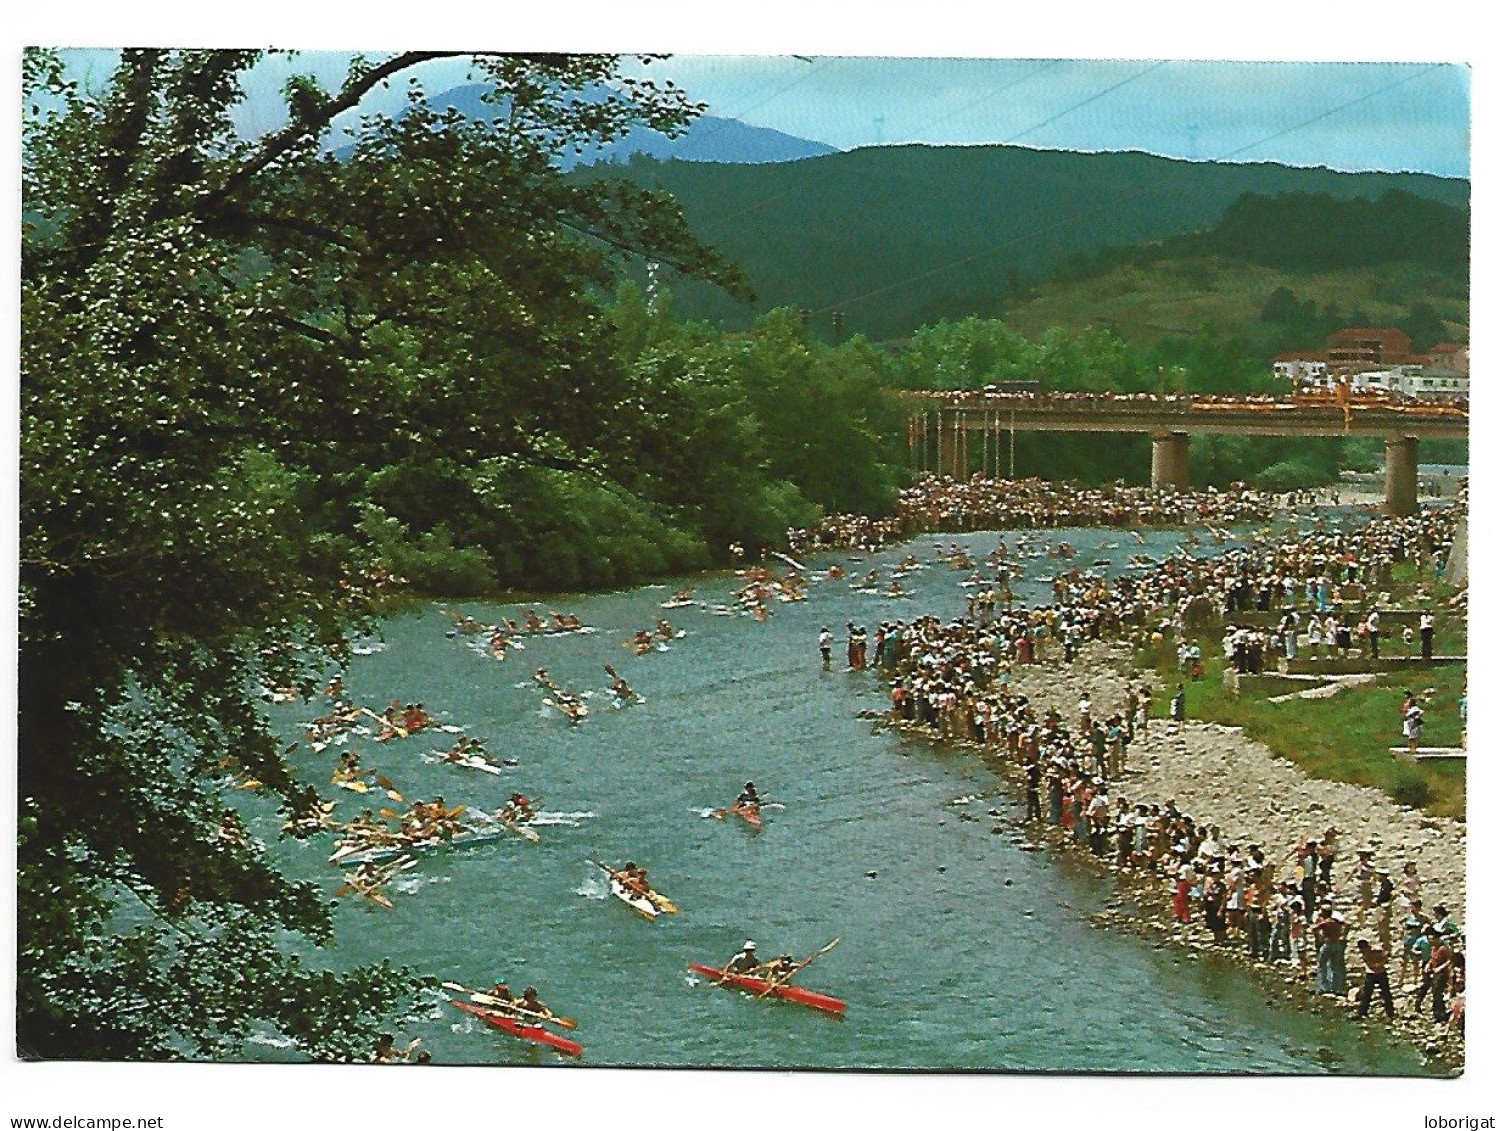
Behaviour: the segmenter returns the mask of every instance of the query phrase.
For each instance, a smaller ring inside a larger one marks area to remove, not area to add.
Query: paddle
[[[678,906],[666,897],[650,888],[642,896],[659,909],[670,914],[677,914],[680,910]],[[599,861],[591,860],[589,861],[604,870],[615,879],[621,881],[622,873]],[[627,887],[629,891],[635,891],[624,883],[623,887]]]
[[[555,1022],[563,1029],[576,1030],[579,1024],[576,1019],[556,1014],[546,1009],[542,1012],[535,1012],[527,1008],[494,996],[484,991],[475,990],[458,983],[441,981],[442,987],[452,991],[467,994],[473,1001],[501,1011],[510,1012],[521,1016]]]
[[[765,809],[774,809],[783,810],[787,808],[783,803],[767,800],[760,800],[757,804],[759,813]],[[735,805],[730,807],[714,809],[708,814],[722,821],[738,807]]]
[[[408,856],[403,856],[372,873],[369,878],[362,878],[355,874],[351,875],[335,892],[337,898],[354,891],[387,909],[391,909],[392,905],[382,888],[400,872],[416,866],[417,860]]]
[[[385,791],[391,800],[399,802],[404,802],[405,798],[396,788],[394,784],[380,772],[376,772],[374,776],[377,783]]]
[[[795,974],[813,962],[817,958],[833,949],[840,941],[840,937],[837,937],[802,961],[797,963],[785,974],[771,981],[767,989],[757,996],[765,997],[772,993],[778,988],[789,983]]]
[[[393,723],[385,717],[376,713],[368,708],[360,707],[359,711],[376,721],[396,735],[404,738],[408,737],[408,731],[404,728]]]

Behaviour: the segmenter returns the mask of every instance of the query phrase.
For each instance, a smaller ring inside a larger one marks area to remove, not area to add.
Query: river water
[[[364,763],[381,770],[408,796],[495,810],[515,787],[576,822],[541,827],[541,844],[511,838],[425,856],[419,868],[393,885],[393,911],[346,899],[338,909],[336,942],[313,957],[342,967],[385,958],[463,984],[536,985],[555,1011],[578,1018],[585,1065],[836,1067],[1089,1071],[1421,1073],[1417,1053],[1336,1017],[1273,1002],[1249,976],[1215,957],[1194,960],[1087,921],[1113,898],[1114,884],[1061,854],[1022,849],[1014,791],[954,805],[1000,785],[974,758],[874,728],[857,713],[886,705],[876,676],[843,671],[845,624],[965,610],[964,575],[936,563],[905,580],[918,598],[898,601],[852,592],[847,581],[817,581],[807,602],[773,605],[767,623],[690,608],[662,611],[673,585],[557,599],[598,632],[532,640],[501,663],[476,653],[432,605],[385,621],[381,642],[351,665],[345,687],[363,705],[422,701],[441,723],[460,727],[519,764],[499,777],[421,760],[454,739],[441,733],[384,743],[353,739]],[[686,962],[722,963],[751,938],[765,957],[808,954],[839,935],[842,943],[801,975],[800,982],[848,1001],[845,1019],[694,982]],[[435,998],[428,1018],[412,1028],[439,1063],[565,1064],[557,1055],[495,1031]],[[683,912],[649,923],[609,896],[591,858],[616,862],[635,858]],[[1079,548],[1078,564],[1168,553],[1182,535],[1156,531],[1143,549],[1117,530],[1053,531]],[[329,838],[279,842],[265,813],[254,824],[288,869],[334,891],[341,877],[327,861]],[[544,705],[530,674],[540,665],[572,692],[594,689],[590,717],[576,728]],[[784,809],[769,809],[763,831],[702,815],[731,801],[748,778]],[[620,643],[663,616],[687,633],[667,650],[635,658]],[[370,801],[327,787],[337,747],[315,755],[305,747],[299,762],[350,818]],[[602,663],[613,663],[647,701],[625,709],[611,708]],[[1030,558],[1015,596],[1041,602],[1055,560]],[[933,563],[930,536],[848,568],[886,567],[910,551]],[[736,578],[686,579],[709,604],[727,601]],[[291,738],[316,708],[275,707],[275,724]],[[822,624],[836,635],[833,670],[823,672],[815,645]],[[453,605],[489,623],[521,606]],[[942,536],[986,554],[998,535]]]

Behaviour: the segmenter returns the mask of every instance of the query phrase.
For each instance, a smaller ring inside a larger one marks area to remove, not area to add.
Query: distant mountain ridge
[[[1212,228],[1239,197],[1322,192],[1338,200],[1378,197],[1395,188],[1466,211],[1469,207],[1470,181],[1413,173],[1349,173],[1278,165],[1195,162],[1138,153],[1080,153],[1005,146],[950,147],[909,145],[864,148],[777,165],[715,165],[638,157],[624,165],[581,170],[582,176],[623,176],[674,194],[697,236],[743,267],[759,300],[750,308],[696,281],[671,282],[676,311],[733,329],[747,328],[760,311],[787,305],[812,310],[814,326],[829,328],[839,312],[846,330],[885,340],[904,335],[931,320],[996,309],[997,298],[1052,276],[1071,256],[1091,256],[1105,247],[1140,244]]]
[[[695,119],[683,135],[673,139],[645,127],[634,128],[624,138],[581,155],[567,154],[560,163],[567,170],[590,164],[625,161],[637,153],[660,160],[670,159],[699,163],[754,164],[787,162],[838,152],[835,147],[786,134],[770,128],[753,126],[737,119],[705,115]],[[468,84],[439,93],[426,100],[434,109],[454,109],[475,120],[491,121],[505,112],[505,105],[485,102],[481,97],[489,88],[482,84]]]

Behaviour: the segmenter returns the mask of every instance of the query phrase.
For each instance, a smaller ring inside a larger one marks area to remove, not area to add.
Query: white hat
[[[747,951],[751,951],[756,949],[756,945],[754,941],[748,940],[750,941],[745,942],[743,949]]]

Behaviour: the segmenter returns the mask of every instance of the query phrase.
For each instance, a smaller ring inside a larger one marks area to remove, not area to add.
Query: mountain
[[[686,133],[674,139],[642,126],[635,129],[622,139],[581,155],[568,154],[561,163],[567,169],[604,162],[624,161],[635,154],[698,163],[755,164],[787,162],[838,152],[833,146],[788,135],[777,130],[749,125],[734,118],[703,116],[693,121]],[[427,100],[436,110],[453,108],[476,120],[491,121],[505,112],[505,105],[484,102],[480,96],[489,88],[480,84],[471,84],[447,90]]]
[[[718,165],[636,157],[623,164],[581,170],[581,176],[625,176],[674,194],[697,236],[743,267],[759,299],[753,306],[741,305],[713,288],[689,281],[671,282],[677,312],[735,329],[746,328],[761,311],[785,305],[810,309],[815,328],[829,334],[833,313],[841,313],[846,330],[879,339],[899,337],[936,318],[995,311],[1000,295],[1021,295],[1029,285],[1050,277],[1073,256],[1091,256],[1107,247],[1144,243],[1212,228],[1239,197],[1321,192],[1338,200],[1373,199],[1397,189],[1460,209],[1468,209],[1470,182],[1423,174],[1343,173],[1321,168],[1184,161],[1139,153],[1079,153],[1004,146],[948,147],[909,145],[865,148],[779,165]]]

